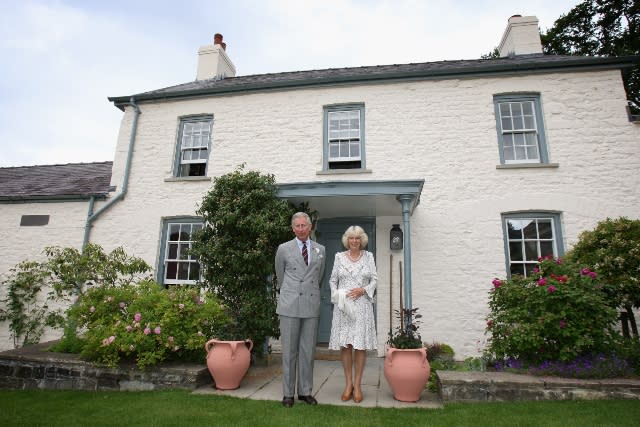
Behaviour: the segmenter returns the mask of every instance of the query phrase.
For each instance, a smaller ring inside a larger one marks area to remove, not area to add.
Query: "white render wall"
[[[48,246],[55,246],[81,248],[88,209],[88,201],[76,201],[72,202],[56,202],[0,204],[0,229],[2,233],[0,244],[0,284],[6,280],[12,268],[22,261],[41,261],[45,259],[44,248]],[[21,215],[50,215],[49,224],[42,226],[20,226]],[[13,348],[13,344],[8,327],[8,322],[0,322],[0,351]],[[48,330],[42,338],[42,342],[59,338],[62,334],[61,330],[54,331]],[[0,288],[0,299],[6,296],[7,288],[3,284]]]
[[[478,354],[478,345],[484,338],[487,295],[494,277],[505,277],[505,260],[500,213],[523,210],[560,211],[564,241],[567,250],[583,230],[593,228],[600,219],[625,215],[637,219],[639,210],[640,127],[627,121],[623,88],[618,71],[444,80],[330,87],[142,104],[128,194],[95,222],[90,239],[109,250],[122,245],[131,254],[157,266],[162,218],[193,214],[199,201],[213,181],[170,181],[180,115],[214,114],[213,141],[208,172],[212,178],[230,172],[244,162],[247,169],[274,174],[279,183],[336,180],[356,180],[425,179],[421,202],[411,218],[413,304],[425,316],[421,329],[423,340],[445,342],[453,346],[459,359]],[[493,95],[514,92],[540,92],[550,161],[560,166],[556,168],[498,169],[499,158]],[[367,174],[316,175],[322,168],[323,105],[364,102]],[[388,231],[393,223],[403,223],[400,217],[377,217],[378,321],[380,355],[389,329],[389,264]],[[115,158],[113,184],[120,188],[131,128],[132,112],[129,107],[123,119]],[[393,278],[395,308],[398,304],[398,264],[403,254],[394,252]]]

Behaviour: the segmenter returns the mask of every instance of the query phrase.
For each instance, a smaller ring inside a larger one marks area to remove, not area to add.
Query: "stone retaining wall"
[[[141,370],[132,364],[115,368],[101,367],[82,360],[76,355],[46,352],[49,343],[36,345],[28,351],[13,350],[0,353],[0,389],[60,389],[98,391],[130,391],[172,389],[177,388],[192,390],[208,384],[214,384],[205,364],[165,364],[160,368],[156,367]]]
[[[585,380],[568,378],[544,377],[498,372],[474,372],[442,371],[437,372],[439,381],[440,393],[443,402],[481,402],[504,401],[533,400],[624,399],[640,399],[640,379],[619,379]]]

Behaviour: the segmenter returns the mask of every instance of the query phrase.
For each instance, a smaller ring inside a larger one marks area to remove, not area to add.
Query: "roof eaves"
[[[570,59],[554,61],[531,61],[500,63],[495,63],[480,61],[475,66],[431,68],[409,71],[398,71],[378,73],[357,73],[301,79],[286,79],[267,82],[261,82],[224,86],[216,86],[172,92],[150,92],[133,95],[137,102],[167,100],[179,98],[224,95],[235,93],[245,93],[317,86],[351,84],[355,83],[364,84],[388,81],[472,77],[509,74],[576,71],[576,67],[585,70],[620,69],[634,67],[640,60],[640,56],[629,56],[625,57],[584,57],[580,59]],[[131,96],[107,98],[117,107],[123,110],[123,106],[130,103]]]

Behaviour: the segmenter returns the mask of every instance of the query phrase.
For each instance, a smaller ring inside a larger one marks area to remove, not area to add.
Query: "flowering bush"
[[[570,362],[581,356],[603,352],[610,353],[619,336],[613,328],[617,318],[616,310],[608,305],[596,272],[561,260],[548,257],[540,260],[531,277],[514,276],[508,280],[494,279],[489,298],[490,313],[487,319],[487,332],[490,336],[487,350],[491,357],[501,361],[510,358],[526,363],[540,363],[547,360]]]
[[[136,285],[108,286],[92,288],[69,310],[69,317],[77,322],[82,334],[82,354],[93,361],[111,366],[117,365],[122,358],[134,360],[140,369],[166,360],[177,359],[201,360],[205,358],[204,347],[207,340],[216,336],[224,329],[228,322],[228,318],[219,302],[212,294],[200,295],[200,288],[191,286],[163,288],[153,281],[143,281]]]

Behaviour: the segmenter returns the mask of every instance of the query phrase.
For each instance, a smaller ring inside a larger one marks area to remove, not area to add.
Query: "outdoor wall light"
[[[393,224],[393,225],[390,231],[390,250],[401,250],[403,247],[403,233],[398,224]]]

